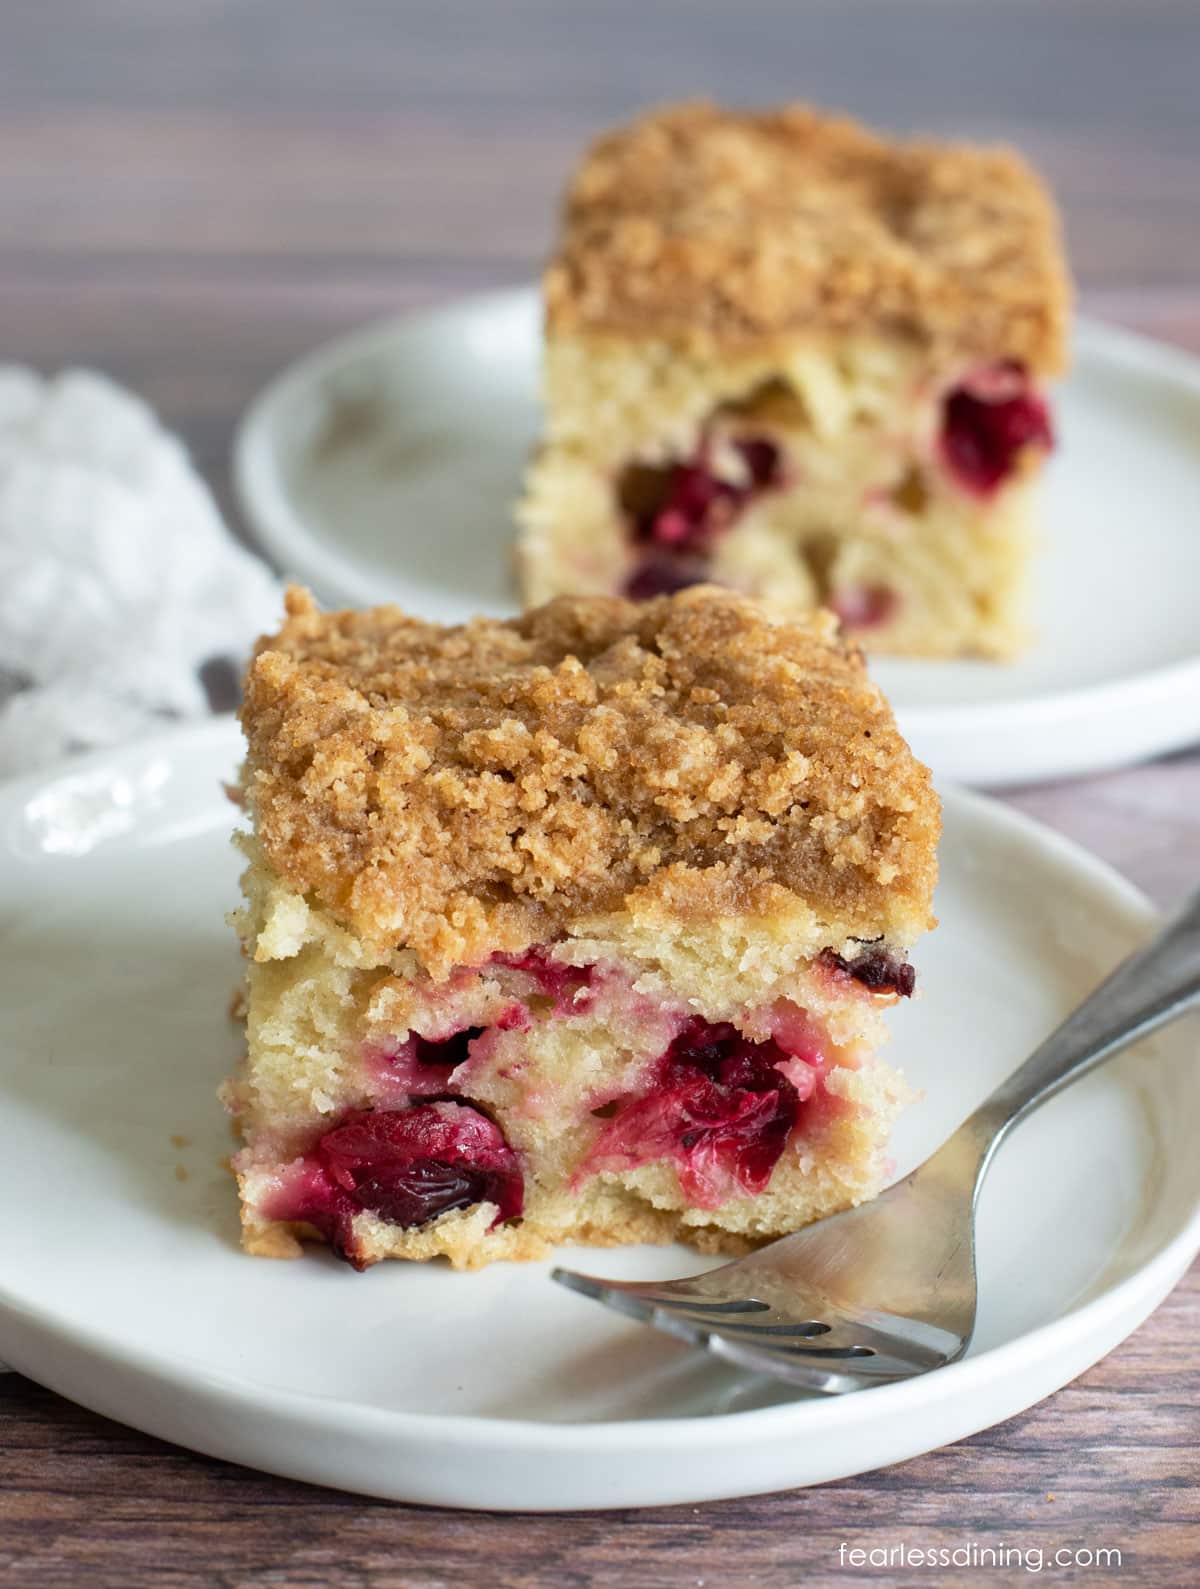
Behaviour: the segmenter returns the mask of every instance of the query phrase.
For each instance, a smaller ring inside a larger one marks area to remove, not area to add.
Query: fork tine
[[[940,1366],[958,1343],[949,1339],[942,1346],[911,1338],[906,1332],[893,1332],[851,1316],[838,1316],[818,1331],[804,1323],[795,1325],[762,1325],[722,1319],[716,1327],[724,1335],[749,1342],[757,1342],[765,1348],[776,1345],[782,1350],[804,1351],[812,1355],[833,1355],[862,1348],[858,1355],[869,1353],[906,1360],[914,1372]]]
[[[656,1307],[661,1307],[666,1300],[654,1288],[647,1288],[644,1295],[634,1290],[574,1271],[556,1268],[551,1271],[551,1278],[566,1288],[644,1322],[651,1322]]]
[[[770,1314],[774,1312],[772,1304],[756,1297],[736,1294],[731,1296],[713,1295],[694,1282],[706,1281],[721,1270],[678,1281],[659,1282],[630,1282],[591,1276],[563,1268],[556,1268],[551,1271],[551,1278],[568,1288],[589,1296],[595,1295],[594,1287],[599,1287],[631,1297],[666,1306],[684,1307],[696,1313],[722,1317],[731,1315]]]
[[[600,1297],[610,1306],[691,1344],[700,1345],[728,1360],[810,1385],[814,1372],[818,1378],[830,1373],[872,1383],[884,1379],[906,1378],[925,1369],[929,1364],[914,1362],[904,1354],[872,1347],[811,1345],[805,1338],[785,1342],[778,1337],[759,1338],[747,1330],[734,1333],[724,1324],[712,1328],[673,1309],[647,1303],[644,1299],[617,1298]]]
[[[733,1302],[708,1302],[677,1296],[667,1288],[645,1287],[627,1287],[622,1284],[609,1283],[609,1289],[646,1304],[686,1315],[701,1324],[708,1322],[720,1330],[794,1336],[820,1337],[829,1333],[831,1325],[816,1318],[782,1317],[770,1304],[755,1301]],[[563,1283],[574,1289],[582,1289],[565,1278]]]
[[[911,1376],[942,1364],[950,1354],[947,1346],[882,1329],[878,1320],[869,1322],[843,1313],[830,1314],[831,1323],[813,1318],[770,1322],[755,1316],[761,1312],[775,1314],[773,1307],[755,1299],[726,1299],[718,1302],[687,1295],[685,1282],[659,1285],[607,1280],[557,1268],[552,1277],[565,1286],[689,1343],[704,1346],[727,1359],[813,1387],[808,1370],[823,1368],[870,1383]]]
[[[773,1342],[756,1342],[743,1336],[734,1337],[675,1310],[662,1307],[647,1298],[605,1288],[601,1282],[593,1289],[576,1288],[620,1313],[638,1320],[690,1345],[704,1348],[716,1357],[738,1368],[768,1375],[802,1389],[821,1394],[843,1394],[911,1376],[913,1366],[895,1357],[879,1354],[870,1357],[824,1356],[803,1349],[800,1343],[788,1348]]]
[[[665,1308],[679,1309],[720,1322],[723,1332],[740,1331],[817,1336],[833,1331],[856,1333],[867,1344],[889,1351],[898,1348],[923,1364],[942,1363],[962,1349],[962,1339],[946,1329],[915,1316],[860,1310],[818,1293],[790,1288],[786,1309],[757,1295],[709,1297],[703,1287],[717,1277],[725,1275],[745,1287],[748,1279],[742,1261],[677,1281],[665,1282],[629,1282],[589,1276],[559,1268],[551,1272],[554,1279],[589,1296],[598,1295],[591,1287],[602,1286]]]
[[[724,1301],[708,1300],[686,1294],[677,1295],[664,1287],[660,1294],[671,1301],[672,1305],[686,1308],[694,1313],[719,1317],[747,1315],[772,1312],[771,1304],[751,1298]],[[646,1295],[659,1292],[659,1288],[647,1288]]]
[[[817,1393],[834,1394],[863,1387],[863,1381],[831,1364],[786,1363],[775,1354],[744,1347],[680,1313],[663,1307],[648,1294],[640,1294],[576,1272],[556,1269],[552,1276],[566,1287],[605,1304],[613,1310],[652,1326],[688,1344],[706,1348],[718,1357],[740,1367],[767,1373]]]
[[[686,1313],[702,1321],[710,1318],[714,1328],[718,1328],[724,1333],[733,1333],[765,1337],[819,1339],[831,1334],[832,1326],[825,1322],[812,1319],[800,1319],[788,1321],[759,1323],[753,1319],[745,1320],[738,1315],[709,1315],[707,1311],[679,1306],[678,1311]],[[823,1342],[828,1346],[835,1343]]]
[[[795,1354],[749,1345],[714,1333],[704,1344],[715,1355],[740,1367],[775,1377],[802,1388],[819,1391],[825,1394],[840,1394],[863,1389],[875,1384],[890,1383],[909,1378],[919,1371],[903,1360],[881,1356],[859,1359],[822,1359],[811,1353]]]

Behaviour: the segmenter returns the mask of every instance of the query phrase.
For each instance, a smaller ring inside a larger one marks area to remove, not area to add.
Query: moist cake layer
[[[912,971],[900,954],[853,942],[804,957],[781,921],[738,918],[655,933],[620,912],[584,923],[556,942],[464,967],[435,983],[406,951],[374,952],[282,884],[249,842],[248,903],[238,920],[249,961],[248,1059],[224,1092],[247,1145],[233,1159],[242,1192],[245,1245],[258,1255],[295,1256],[302,1238],[318,1236],[360,1269],[381,1258],[446,1256],[463,1268],[503,1258],[537,1258],[565,1239],[599,1244],[682,1239],[711,1251],[735,1251],[874,1194],[881,1180],[890,1125],[909,1094],[901,1078],[872,1054],[883,1037],[881,1012],[912,991]]]
[[[710,579],[795,612],[821,603],[837,613],[850,636],[870,648],[927,655],[1012,655],[1026,642],[1025,573],[1034,543],[1032,499],[1039,467],[1054,438],[1046,398],[1017,366],[986,366],[948,373],[934,370],[911,349],[855,339],[839,347],[795,349],[786,362],[757,357],[706,364],[659,345],[594,347],[573,339],[547,345],[548,442],[531,464],[521,510],[520,569],[525,596],[536,603],[564,591],[595,594],[618,590],[639,599]]]

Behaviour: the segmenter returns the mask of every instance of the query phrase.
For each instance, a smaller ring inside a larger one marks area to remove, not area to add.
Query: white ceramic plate
[[[1075,367],[1058,404],[1061,447],[1051,465],[1045,513],[1047,544],[1037,568],[1036,649],[1015,665],[881,661],[874,666],[915,749],[945,779],[1000,786],[1104,770],[1200,739],[1200,361],[1128,334],[1082,320],[1077,329]],[[538,308],[531,291],[477,297],[420,319],[380,322],[303,360],[274,382],[247,413],[237,441],[237,483],[242,506],[266,549],[285,571],[309,582],[326,601],[358,604],[393,600],[430,619],[458,622],[477,612],[504,614],[514,610],[511,507],[537,426]]]
[[[543,1263],[460,1275],[437,1266],[382,1265],[360,1277],[324,1253],[293,1264],[249,1258],[238,1251],[234,1187],[220,1163],[231,1142],[213,1090],[236,1056],[239,1035],[224,1014],[239,962],[221,914],[235,901],[237,858],[227,842],[232,812],[218,785],[238,758],[233,726],[220,723],[0,788],[0,1114],[5,1124],[0,1189],[0,1354],[25,1373],[97,1411],[192,1448],[290,1476],[412,1502],[521,1510],[679,1503],[815,1483],[901,1460],[995,1423],[1045,1396],[1113,1347],[1155,1307],[1200,1247],[1200,1082],[1196,1028],[1178,1027],[1077,1085],[1030,1120],[1004,1149],[987,1184],[980,1220],[981,1317],[971,1357],[916,1382],[816,1401],[748,1376],[553,1285]],[[919,956],[924,997],[896,1013],[894,1055],[928,1097],[906,1117],[894,1149],[900,1173],[922,1158],[1154,922],[1144,899],[1095,860],[978,796],[948,799],[938,929]],[[705,1266],[681,1250],[570,1251],[573,1266],[646,1278]]]

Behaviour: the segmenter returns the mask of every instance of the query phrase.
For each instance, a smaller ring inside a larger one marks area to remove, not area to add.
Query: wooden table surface
[[[230,431],[240,410],[272,372],[313,345],[368,318],[530,278],[547,243],[554,197],[573,153],[591,131],[649,101],[701,92],[746,103],[806,95],[894,126],[1019,140],[1059,189],[1085,308],[1200,352],[1200,9],[1189,0],[659,0],[398,3],[314,0],[91,0],[6,0],[0,65],[0,359],[98,365],[143,393],[186,438],[226,504]],[[265,1477],[174,1449],[85,1413],[15,1375],[0,1377],[0,1585],[23,1589],[62,1585],[384,1585],[1018,1583],[1024,1571],[840,1567],[839,1544],[1120,1548],[1122,1572],[1046,1570],[1046,1576],[1176,1585],[1195,1580],[1199,1556],[1200,1276],[1194,1271],[1149,1323],[1073,1386],[995,1430],[893,1469],[802,1493],[646,1512],[537,1518],[457,1514],[378,1503]],[[1091,781],[1021,792],[1012,801],[1090,846],[1167,904],[1200,877],[1200,756],[1193,754]]]

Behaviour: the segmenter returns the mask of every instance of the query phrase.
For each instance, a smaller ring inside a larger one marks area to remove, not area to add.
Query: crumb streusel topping
[[[549,329],[745,343],[803,330],[838,332],[864,329],[913,339],[951,357],[1016,358],[1044,376],[1064,365],[1069,293],[1055,208],[1034,171],[1014,151],[918,141],[885,141],[850,120],[822,115],[801,104],[759,114],[728,112],[701,102],[661,108],[597,140],[568,188],[561,246],[545,277]]]
[[[446,628],[407,617],[396,608],[321,614],[305,591],[291,590],[281,633],[262,642],[248,674],[242,717],[249,744],[246,784],[265,854],[278,873],[371,943],[411,947],[435,977],[496,952],[547,940],[579,918],[648,902],[680,916],[770,912],[801,902],[848,933],[914,935],[928,926],[940,808],[926,769],[914,759],[857,654],[842,647],[827,613],[805,621],[777,622],[751,599],[700,587],[640,605],[612,598],[560,598],[519,618]]]

